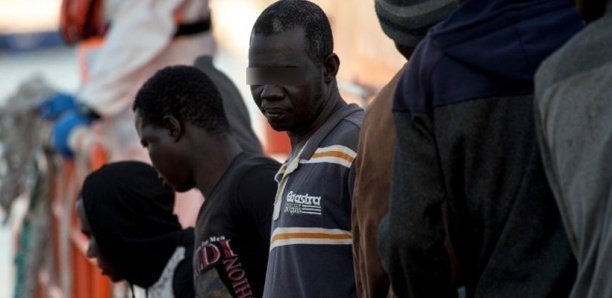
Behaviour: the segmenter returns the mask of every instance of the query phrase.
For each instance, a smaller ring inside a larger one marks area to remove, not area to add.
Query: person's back
[[[560,46],[582,26],[576,11],[565,1],[524,1],[520,3],[504,0],[484,1],[466,1],[447,19],[433,28],[414,54],[396,92],[394,116],[398,140],[396,148],[387,235],[381,237],[385,264],[389,264],[393,288],[399,296],[432,297],[456,295],[450,277],[451,265],[443,243],[447,232],[458,263],[461,281],[466,287],[468,296],[497,297],[558,297],[567,295],[575,274],[575,264],[540,159],[533,122],[533,75],[540,61]]]
[[[378,238],[377,234],[380,221],[388,211],[388,201],[391,183],[391,173],[393,153],[393,145],[395,141],[395,129],[393,124],[392,107],[395,90],[406,65],[404,65],[380,91],[367,106],[362,123],[357,154],[354,164],[356,170],[354,192],[352,200],[352,219],[353,253],[357,293],[359,297],[377,297],[392,296],[389,278],[383,267],[377,247]],[[397,51],[408,60],[417,45],[426,33],[427,29],[442,20],[456,8],[457,3],[453,0],[446,0],[445,4],[435,8],[425,8],[423,4],[431,1],[419,1],[375,0],[376,13],[381,26],[386,35],[394,41]],[[398,6],[402,11],[398,14]]]
[[[604,16],[589,24],[566,44],[542,63],[536,77],[536,120],[544,164],[564,222],[570,243],[578,262],[579,272],[572,291],[572,297],[612,297],[612,231],[612,172],[610,168],[612,162],[612,77],[612,2],[607,1],[608,8]],[[602,14],[603,9],[596,11]]]

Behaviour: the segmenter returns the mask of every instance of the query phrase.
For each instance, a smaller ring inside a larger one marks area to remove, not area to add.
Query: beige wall
[[[392,41],[383,32],[379,24],[374,8],[374,0],[312,0],[322,7],[330,19],[334,36],[335,52],[339,55],[341,62],[339,75],[340,89],[346,100],[363,104],[371,100],[372,96],[393,77],[406,61],[396,50]],[[368,96],[364,97],[364,93],[356,91],[367,91]]]
[[[329,17],[334,31],[335,49],[343,63],[340,75],[342,79],[377,85],[385,84],[404,64],[405,60],[397,51],[392,42],[383,32],[376,17],[373,0],[313,0],[325,10]]]

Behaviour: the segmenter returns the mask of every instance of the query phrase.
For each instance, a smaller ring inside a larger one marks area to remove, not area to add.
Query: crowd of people
[[[336,78],[342,59],[335,53],[332,32],[326,13],[312,1],[282,0],[269,5],[258,17],[251,32],[246,75],[253,100],[274,130],[287,132],[292,152],[282,164],[265,155],[250,126],[244,103],[234,84],[211,64],[210,56],[197,58],[196,66],[166,64],[141,83],[130,101],[134,130],[152,165],[137,161],[113,162],[88,175],[76,207],[83,231],[89,238],[88,257],[96,258],[105,275],[146,289],[150,297],[612,297],[612,144],[612,1],[522,0],[375,0],[373,5],[382,29],[408,61],[365,109],[342,99]],[[66,108],[66,96],[43,103],[44,113],[60,119],[53,135],[59,152],[72,157],[70,130],[94,120],[87,113],[103,118],[115,108],[104,101],[84,102],[89,109]],[[175,192],[180,193],[196,189],[205,197],[193,228],[184,229],[174,214]],[[102,95],[111,81],[85,89]]]

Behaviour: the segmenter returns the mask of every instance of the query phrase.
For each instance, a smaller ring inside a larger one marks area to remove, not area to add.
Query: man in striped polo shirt
[[[263,297],[352,297],[356,295],[352,261],[350,221],[353,164],[363,112],[357,105],[348,105],[340,96],[336,80],[340,60],[333,50],[333,41],[330,25],[326,15],[317,5],[307,1],[279,1],[266,8],[258,18],[252,30],[249,53],[249,68],[247,72],[247,81],[251,86],[252,96],[272,127],[278,131],[287,131],[292,145],[292,153],[275,177],[279,185],[274,205],[270,251]]]

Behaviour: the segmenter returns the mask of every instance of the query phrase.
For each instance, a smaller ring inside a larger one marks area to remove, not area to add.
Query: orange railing
[[[76,217],[74,205],[83,180],[87,173],[100,167],[108,160],[106,153],[102,145],[94,144],[86,158],[76,159],[75,161],[63,160],[53,185],[55,190],[52,200],[51,241],[49,249],[53,257],[52,266],[45,269],[39,274],[38,281],[37,297],[110,298],[112,293],[112,284],[108,278],[102,275],[94,260],[87,258],[86,254],[88,239],[80,232],[80,225]]]

